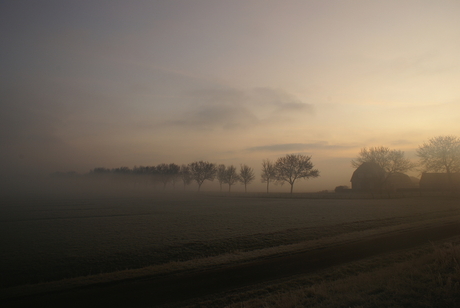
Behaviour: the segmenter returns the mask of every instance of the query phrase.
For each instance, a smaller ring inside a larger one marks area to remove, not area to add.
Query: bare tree
[[[155,185],[158,180],[159,176],[159,172],[157,170],[155,166],[148,166],[147,169],[147,173],[149,176],[147,177],[149,177],[152,184]]]
[[[140,183],[145,185],[146,187],[149,183],[149,177],[148,179],[149,172],[149,168],[151,167],[145,166],[139,166],[138,168],[136,165],[133,169],[134,179],[136,184]]]
[[[366,162],[371,162],[376,164],[384,170],[385,174],[380,181],[382,181],[380,185],[388,184],[387,181],[391,176],[397,173],[404,173],[416,167],[409,159],[404,158],[404,152],[399,150],[392,150],[387,147],[380,146],[378,147],[362,148],[357,158],[351,161],[352,167],[357,168]]]
[[[225,165],[221,164],[217,167],[217,179],[219,182],[220,188],[221,193],[222,191],[222,184],[225,183],[226,172],[226,168]]]
[[[424,167],[425,171],[442,172],[446,172],[451,190],[454,188],[452,177],[452,173],[460,172],[460,138],[453,136],[439,136],[431,139],[418,148],[417,154],[420,159],[420,164]]]
[[[275,167],[278,181],[286,182],[290,184],[290,192],[292,195],[294,183],[298,179],[305,179],[317,177],[319,176],[319,172],[317,169],[313,169],[313,165],[311,161],[311,156],[307,156],[299,154],[289,154],[285,156],[277,159],[275,163]]]
[[[238,174],[237,173],[236,168],[232,165],[231,165],[227,167],[225,173],[225,178],[224,183],[225,183],[229,185],[229,193],[231,190],[231,186],[240,181],[240,178]]]
[[[362,148],[356,159],[352,160],[351,164],[354,168],[358,168],[362,163],[367,162],[371,162],[375,163],[379,166],[386,172],[388,176],[399,172],[404,173],[414,168],[416,165],[404,157],[404,152],[399,150],[392,150],[387,147],[379,147]]]
[[[217,171],[215,164],[207,162],[208,161],[198,161],[190,164],[190,170],[192,179],[196,181],[198,185],[198,191],[200,191],[201,187],[201,186],[205,180],[213,181],[216,175]]]
[[[174,163],[172,163],[168,165],[168,171],[170,178],[170,180],[173,186],[173,192],[175,189],[175,185],[178,180],[180,177],[180,166]]]
[[[267,183],[267,194],[269,191],[269,185],[271,181],[275,181],[276,179],[276,172],[275,165],[269,160],[267,159],[262,161],[262,170],[261,179],[262,183]]]
[[[255,178],[254,169],[244,164],[240,166],[239,179],[242,184],[244,184],[245,190],[245,194],[247,191],[247,185],[252,182]]]
[[[187,184],[188,186],[192,181],[191,173],[189,165],[182,164],[180,168],[180,178],[182,179],[184,187],[184,191],[185,189]]]
[[[157,175],[159,180],[159,181],[163,183],[163,190],[167,189],[166,188],[167,183],[171,181],[171,177],[169,171],[169,167],[167,164],[163,163],[162,163],[156,166]]]

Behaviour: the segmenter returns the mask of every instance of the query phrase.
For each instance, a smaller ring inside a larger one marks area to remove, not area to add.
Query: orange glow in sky
[[[440,135],[460,135],[460,3],[456,1],[119,1],[72,1],[58,2],[45,0],[38,2],[5,1],[0,4],[0,31],[2,39],[0,100],[2,104],[0,146],[4,177],[21,172],[88,171],[96,167],[113,167],[170,163],[180,164],[200,160],[237,165],[244,162],[258,170],[263,159],[274,159],[289,153],[312,155],[312,161],[321,172],[321,177],[305,185],[308,190],[331,189],[339,185],[348,185],[352,171],[350,161],[362,147],[384,146],[405,151],[407,157],[416,160],[415,151],[425,140]]]

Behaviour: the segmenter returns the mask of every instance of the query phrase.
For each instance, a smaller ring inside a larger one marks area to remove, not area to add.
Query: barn
[[[365,162],[359,166],[354,172],[351,179],[352,187],[353,190],[363,191],[368,190],[378,190],[382,188],[382,184],[385,179],[385,170],[375,163],[371,162]]]
[[[441,191],[450,190],[449,178],[447,173],[423,173],[420,182],[420,189],[422,190]],[[455,189],[460,189],[460,173],[452,173],[451,175],[453,184]]]
[[[419,187],[417,178],[412,178],[406,174],[398,172],[395,173],[390,175],[385,182],[386,186],[386,188],[391,190],[408,189],[416,189]]]
[[[388,175],[383,168],[372,162],[364,162],[354,172],[351,179],[352,185],[352,189],[358,191],[380,190],[383,189],[387,190],[410,189],[418,188],[418,185],[406,174],[398,172]]]

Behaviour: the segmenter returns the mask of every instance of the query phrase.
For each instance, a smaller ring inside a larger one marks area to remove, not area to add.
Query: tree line
[[[196,161],[191,163],[179,165],[174,163],[167,164],[163,163],[155,166],[135,166],[134,168],[124,167],[110,169],[101,167],[92,169],[89,174],[94,176],[110,174],[127,175],[133,175],[134,181],[153,181],[162,183],[164,190],[169,182],[171,183],[174,190],[177,183],[181,181],[184,189],[193,182],[197,182],[199,192],[204,181],[214,181],[216,178],[219,183],[221,192],[223,189],[223,185],[228,185],[228,192],[230,192],[233,185],[240,183],[244,186],[245,192],[247,192],[247,186],[255,180],[256,176],[253,168],[245,164],[241,164],[239,170],[233,165],[216,164],[206,161]],[[267,159],[262,162],[262,166],[261,181],[267,185],[267,193],[271,183],[280,184],[288,183],[290,186],[290,192],[293,192],[294,185],[297,180],[319,177],[319,170],[315,169],[310,156],[299,154],[288,154],[273,162]]]
[[[416,153],[419,159],[419,164],[415,163],[406,158],[403,151],[391,149],[387,147],[380,147],[362,148],[357,157],[351,161],[352,167],[357,168],[364,162],[371,162],[376,164],[385,171],[385,175],[383,179],[383,185],[393,175],[397,173],[405,173],[418,167],[420,172],[439,172],[446,173],[450,187],[454,189],[452,174],[460,172],[460,138],[450,135],[446,136],[438,136],[430,139],[417,148]]]
[[[205,161],[196,161],[191,163],[179,165],[172,163],[168,164],[162,163],[155,166],[135,166],[134,168],[124,167],[110,169],[104,168],[95,168],[90,171],[89,175],[115,174],[120,175],[133,175],[133,181],[156,182],[162,183],[164,190],[169,183],[174,187],[181,181],[184,189],[193,182],[197,183],[199,192],[204,182],[218,180],[221,192],[224,185],[228,185],[229,193],[233,185],[241,183],[247,192],[247,186],[255,180],[256,176],[253,168],[241,163],[239,170],[233,165],[216,164]],[[420,160],[418,164],[412,162],[406,158],[403,151],[382,147],[362,148],[356,158],[351,161],[352,167],[356,168],[365,162],[373,162],[382,168],[385,172],[384,182],[396,173],[405,173],[420,166],[420,172],[442,172],[447,173],[450,185],[453,187],[452,173],[460,173],[460,138],[453,136],[439,136],[431,139],[419,147],[416,152]],[[310,156],[299,154],[288,154],[273,161],[266,159],[262,161],[262,167],[260,177],[261,182],[266,184],[266,190],[268,194],[271,183],[282,185],[286,183],[290,185],[290,192],[292,193],[297,180],[319,177],[319,171],[315,169]],[[74,175],[74,172],[64,173],[58,172],[54,175]]]

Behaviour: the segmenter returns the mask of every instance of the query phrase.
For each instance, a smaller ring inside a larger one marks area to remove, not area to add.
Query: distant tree
[[[111,170],[107,168],[99,167],[98,168],[94,168],[94,169],[90,171],[90,173],[95,174],[106,174],[111,173]]]
[[[176,164],[173,163],[169,164],[165,164],[163,163],[156,166],[156,171],[158,178],[163,184],[163,189],[165,189],[167,184],[167,183],[171,182],[173,187],[173,191],[175,189],[175,185],[177,181],[180,177],[180,166]]]
[[[180,176],[180,166],[176,164],[172,163],[168,165],[168,171],[170,176],[170,180],[172,184],[173,188],[173,192],[175,189],[175,185],[178,180],[179,180]]]
[[[134,166],[133,170],[132,168],[132,173],[136,175],[141,175],[146,174],[148,169],[147,168],[149,167],[141,166]]]
[[[127,174],[131,173],[132,170],[128,167],[118,167],[120,168],[116,168],[112,169],[112,172],[118,174]]]
[[[396,173],[404,173],[414,168],[416,166],[410,160],[405,158],[403,151],[396,150],[392,150],[387,147],[378,147],[362,148],[356,159],[352,160],[352,166],[357,169],[362,163],[367,162],[371,162],[375,163],[383,169],[388,175]]]
[[[378,147],[362,148],[357,158],[351,161],[351,163],[354,168],[358,168],[360,166],[365,162],[371,162],[376,164],[380,167],[385,171],[385,175],[382,179],[382,186],[387,184],[387,180],[397,173],[405,173],[411,169],[415,168],[415,164],[408,159],[404,158],[404,152],[399,150],[392,150],[387,147]]]
[[[217,179],[219,182],[220,188],[221,193],[222,191],[222,184],[225,183],[226,172],[226,168],[225,165],[221,164],[217,166]]]
[[[337,193],[346,192],[350,191],[350,188],[349,187],[345,185],[343,185],[335,187],[335,190],[333,190]]]
[[[132,172],[134,176],[134,179],[135,183],[141,183],[148,184],[149,167],[145,166],[138,166],[140,167],[134,166]]]
[[[231,186],[235,184],[240,181],[240,178],[235,167],[232,165],[231,165],[227,167],[225,171],[224,183],[228,184],[229,186],[229,193],[231,190]]]
[[[161,183],[163,183],[163,190],[167,189],[166,188],[167,183],[171,181],[171,178],[169,170],[169,165],[165,164],[166,163],[162,163],[156,166],[156,171],[158,178]]]
[[[247,191],[247,185],[251,183],[255,178],[254,169],[244,164],[240,166],[239,179],[242,184],[244,184],[245,190],[245,194]]]
[[[192,181],[191,173],[189,165],[182,164],[180,168],[180,178],[182,179],[184,187],[184,191],[185,189],[187,184],[188,186]]]
[[[198,185],[198,192],[199,190],[200,192],[201,186],[205,180],[213,181],[216,175],[217,171],[215,164],[207,162],[208,161],[198,161],[190,164],[190,168],[191,174],[192,179],[196,181]]]
[[[159,172],[155,166],[147,166],[146,169],[146,173],[152,184],[155,184],[158,180],[159,182]]]
[[[274,163],[267,159],[262,161],[262,170],[261,179],[262,183],[267,183],[267,194],[269,191],[269,185],[271,181],[275,181],[276,179],[276,169]]]
[[[439,136],[431,139],[418,148],[417,154],[420,159],[420,164],[424,167],[424,171],[441,172],[446,172],[451,190],[454,188],[452,177],[452,173],[460,172],[460,138],[453,136]]]
[[[317,177],[319,176],[319,172],[317,169],[313,169],[313,165],[311,161],[311,156],[307,156],[299,154],[289,154],[285,156],[278,158],[275,164],[276,173],[278,181],[290,183],[290,192],[292,195],[294,183],[298,179],[305,179]]]

